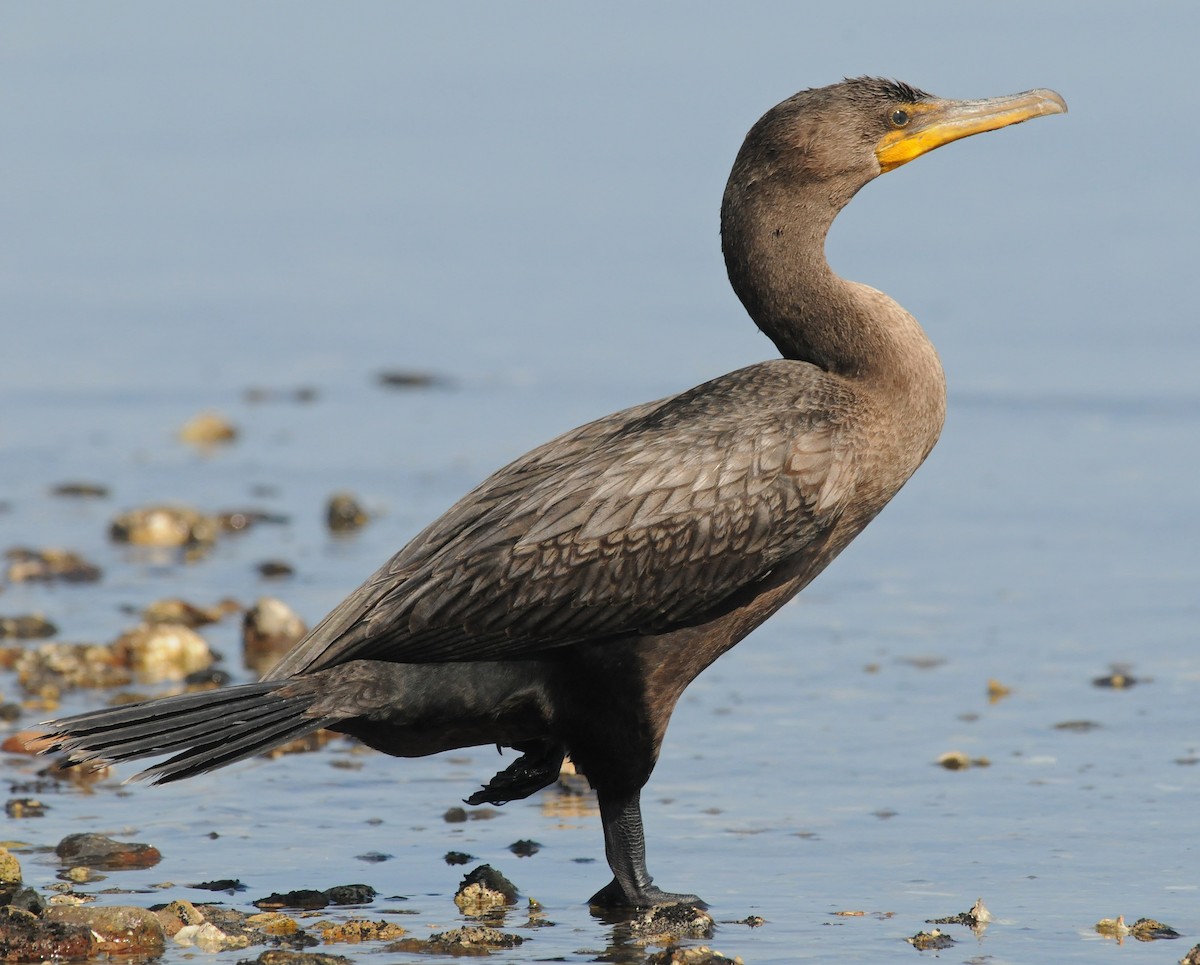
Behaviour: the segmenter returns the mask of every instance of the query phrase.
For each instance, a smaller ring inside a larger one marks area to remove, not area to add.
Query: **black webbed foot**
[[[464,801],[470,805],[487,804],[502,805],[510,801],[524,799],[557,781],[565,755],[562,747],[551,742],[538,741],[513,746],[523,752],[522,756],[496,775],[478,791]]]
[[[611,882],[595,894],[589,901],[590,906],[606,910],[639,909],[672,905],[686,905],[701,909],[707,909],[709,905],[696,895],[667,892],[651,884],[642,888],[633,896],[627,894],[615,877]]]

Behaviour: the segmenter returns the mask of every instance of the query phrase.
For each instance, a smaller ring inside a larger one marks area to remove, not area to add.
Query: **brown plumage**
[[[554,781],[567,753],[596,788],[613,880],[592,899],[599,904],[633,907],[694,898],[654,887],[646,868],[639,796],[653,769],[674,704],[692,679],[810,582],[884,506],[925,458],[940,434],[945,385],[936,353],[914,319],[886,295],[835,276],[824,259],[824,236],[837,213],[870,179],[952,139],[1066,109],[1061,97],[1047,90],[977,102],[942,101],[904,84],[861,78],[798,94],[769,111],[750,131],[734,164],[722,207],[722,241],[731,283],[753,319],[784,357],[741,369],[674,396],[615,413],[567,433],[500,469],[411,541],[329,615],[259,683],[83,714],[52,723],[49,743],[79,762],[175,755],[143,773],[159,782],[181,779],[245,758],[317,727],[333,727],[395,756],[417,756],[457,747],[496,743],[518,749],[523,755],[469,800],[498,803],[526,796]]]

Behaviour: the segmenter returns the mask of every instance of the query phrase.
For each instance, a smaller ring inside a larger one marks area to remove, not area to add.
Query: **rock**
[[[118,842],[104,835],[89,833],[76,833],[63,838],[56,847],[56,853],[64,864],[77,865],[84,864],[109,870],[116,870],[124,868],[147,868],[156,865],[162,858],[157,848],[147,844]]]
[[[113,644],[114,655],[124,665],[133,670],[140,682],[181,681],[194,672],[206,669],[212,665],[215,658],[205,639],[187,626],[177,623],[144,623],[122,634]]]
[[[82,926],[89,930],[92,940],[92,953],[115,954],[130,956],[157,957],[163,953],[166,944],[164,930],[157,916],[150,910],[128,906],[94,906],[84,907],[57,906],[46,909],[44,921],[71,926]]]
[[[393,855],[376,851],[371,851],[355,856],[356,859],[367,863],[379,863],[393,859]]]
[[[202,412],[185,423],[178,432],[178,438],[185,443],[204,447],[235,441],[238,435],[238,430],[229,420],[215,412]]]
[[[131,680],[131,676],[122,659],[117,656],[112,647],[96,644],[49,642],[24,651],[14,665],[18,680],[25,693],[56,701],[62,690],[78,688],[116,687],[127,685]]]
[[[19,885],[22,881],[22,871],[18,858],[5,848],[0,846],[0,890],[9,890],[10,886]]]
[[[631,939],[640,944],[674,945],[685,939],[710,939],[715,925],[714,919],[701,907],[686,902],[652,907],[627,920],[625,924]]]
[[[388,388],[399,389],[424,389],[446,385],[446,379],[434,373],[415,370],[394,369],[381,372],[377,377],[379,384]]]
[[[40,917],[46,909],[47,903],[34,888],[26,886],[20,886],[12,894],[10,899],[6,902],[0,902],[0,904],[6,904],[12,908],[25,911]],[[1,886],[0,893],[4,893]]]
[[[109,536],[115,542],[148,547],[173,548],[193,547],[212,544],[217,536],[217,526],[214,519],[186,506],[159,505],[132,510],[117,516],[110,525]]]
[[[243,658],[246,667],[260,674],[264,673],[297,642],[308,632],[306,625],[287,604],[277,598],[267,596],[261,598],[244,614],[242,626]]]
[[[339,492],[332,495],[327,503],[326,520],[328,528],[334,532],[347,532],[359,529],[368,521],[369,517],[354,495],[348,492]]]
[[[155,913],[163,927],[166,935],[173,938],[184,927],[203,924],[206,920],[202,912],[190,902],[182,900],[176,900],[164,907],[155,909]]]
[[[53,548],[42,550],[35,550],[19,547],[7,551],[5,555],[9,562],[7,577],[10,582],[62,582],[73,583],[98,581],[102,574],[100,568],[90,563],[78,554],[71,551]]]
[[[412,953],[458,957],[487,955],[492,949],[515,948],[525,941],[521,936],[505,933],[495,928],[475,925],[458,928],[446,932],[434,933],[426,940],[410,939],[385,946],[387,952]]]
[[[1180,961],[1179,965],[1200,965],[1200,944],[1196,944]]]
[[[32,798],[14,798],[7,801],[5,807],[5,812],[9,818],[15,819],[44,817],[47,807],[42,801]]]
[[[220,879],[211,881],[191,884],[186,887],[194,889],[212,891],[222,891],[232,895],[246,890],[246,885],[238,879]]]
[[[284,893],[273,893],[267,897],[251,902],[256,908],[265,909],[292,908],[312,910],[326,908],[330,903],[324,892],[312,889],[299,889]]]
[[[231,599],[224,599],[210,607],[202,607],[178,598],[168,598],[155,601],[142,610],[141,617],[143,622],[153,624],[181,624],[193,629],[217,622],[226,616],[241,611],[241,605]]]
[[[650,955],[645,960],[645,965],[743,965],[743,960],[739,956],[731,959],[720,953],[712,950],[705,946],[693,948],[682,948],[675,946],[671,946],[661,951]]]
[[[542,845],[538,842],[528,839],[523,839],[517,841],[510,845],[508,850],[518,857],[526,857],[533,856],[541,850]]]
[[[215,952],[231,949],[247,948],[251,943],[250,939],[243,935],[229,935],[210,922],[205,923],[183,926],[173,937],[175,943],[182,946],[194,946],[206,952]]]
[[[6,617],[0,617],[0,638],[17,639],[36,639],[54,636],[59,631],[55,625],[40,615],[34,614]]]
[[[1181,937],[1180,933],[1171,927],[1154,919],[1148,918],[1140,918],[1130,927],[1129,931],[1137,940],[1145,942],[1160,940],[1173,940]]]
[[[510,881],[490,866],[485,864],[478,867],[466,875],[460,884],[454,899],[455,903],[464,914],[472,916],[484,915],[496,909],[515,904],[518,900],[518,891]]]
[[[86,926],[47,919],[11,906],[0,907],[0,960],[10,962],[46,962],[67,959],[87,959],[93,952],[92,934]]]
[[[398,938],[406,933],[405,929],[399,925],[382,920],[374,921],[363,919],[351,919],[347,921],[322,923],[317,926],[321,932],[323,941],[328,944],[337,943],[358,943],[364,941],[387,940]]]
[[[272,559],[261,562],[257,565],[257,569],[261,577],[268,579],[281,579],[293,576],[295,572],[294,566],[284,560]]]
[[[935,929],[929,932],[922,931],[904,940],[919,950],[937,950],[951,947],[955,943],[954,939],[939,930]]]
[[[272,949],[261,953],[256,959],[248,959],[239,961],[236,965],[353,965],[352,960],[344,956],[322,953],[298,952],[279,949]]]
[[[444,856],[444,860],[447,865],[453,866],[466,864],[475,859],[474,856],[464,852],[454,851],[449,851]]]
[[[109,491],[108,487],[101,484],[79,481],[74,481],[54,485],[50,490],[50,494],[57,497],[76,498],[107,498]]]
[[[375,889],[368,885],[362,884],[352,884],[332,887],[323,892],[331,905],[339,906],[367,904],[374,900],[376,893]]]

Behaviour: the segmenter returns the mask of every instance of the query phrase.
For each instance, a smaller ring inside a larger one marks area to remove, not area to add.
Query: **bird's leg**
[[[536,741],[514,745],[515,749],[522,751],[522,756],[494,777],[478,791],[471,795],[464,803],[475,805],[486,803],[500,805],[515,800],[523,799],[555,782],[560,774],[564,757],[564,751],[561,745],[550,741]]]
[[[696,895],[670,893],[654,886],[646,866],[644,835],[640,806],[640,790],[627,795],[609,795],[598,792],[607,858],[615,879],[590,898],[591,905],[609,908],[639,908],[673,904],[688,904],[707,907]]]

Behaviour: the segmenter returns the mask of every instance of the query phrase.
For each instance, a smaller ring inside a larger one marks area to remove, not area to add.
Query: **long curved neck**
[[[847,282],[831,271],[824,254],[826,236],[836,214],[847,199],[821,198],[814,189],[802,193],[761,180],[743,188],[731,180],[722,207],[722,244],[731,284],[752,318],[785,358],[808,361],[827,371],[852,377],[865,374],[887,349],[884,329],[889,319],[877,317],[878,304],[864,304],[861,287]]]
[[[898,429],[920,461],[936,441],[945,412],[945,382],[938,354],[916,320],[892,299],[877,290],[842,279],[829,268],[824,255],[825,238],[835,216],[849,197],[822,197],[817,183],[800,192],[773,187],[771,181],[730,181],[722,208],[722,243],[731,284],[754,321],[786,358],[806,361],[835,376],[854,382],[860,390],[886,400],[891,411],[904,414]]]

